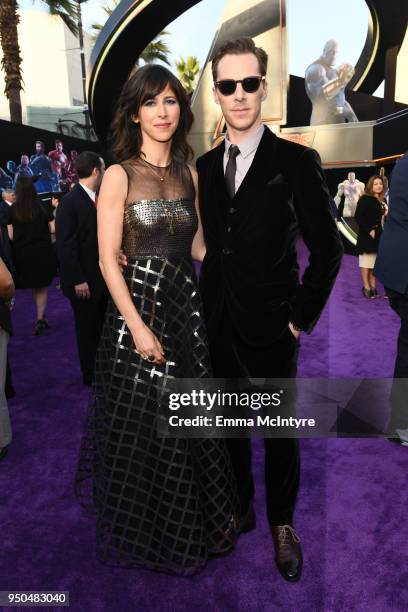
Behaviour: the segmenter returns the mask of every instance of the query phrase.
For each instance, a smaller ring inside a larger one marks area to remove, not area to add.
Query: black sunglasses
[[[240,80],[226,79],[214,82],[214,84],[218,89],[222,95],[227,96],[232,95],[236,90],[237,84],[241,82],[243,90],[248,93],[253,93],[257,91],[260,87],[260,83],[265,80],[265,76],[251,76]]]

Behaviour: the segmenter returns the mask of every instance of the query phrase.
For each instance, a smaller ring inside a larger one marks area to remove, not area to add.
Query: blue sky
[[[338,63],[346,62],[355,64],[363,48],[367,32],[368,10],[365,0],[287,0],[289,72],[303,77],[306,66],[319,56],[326,41],[331,38],[338,40],[339,46]],[[199,4],[192,8],[166,28],[172,33],[167,39],[172,52],[172,61],[181,56],[196,55],[202,63],[205,59],[223,6],[223,0],[202,0]],[[89,0],[82,5],[84,27],[89,28],[93,22],[104,21],[105,17],[101,7],[106,4],[105,0]],[[20,7],[41,10],[45,5],[39,0],[19,0]]]

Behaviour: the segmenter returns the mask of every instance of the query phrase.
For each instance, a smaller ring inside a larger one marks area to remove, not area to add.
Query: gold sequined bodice
[[[197,227],[197,217],[195,207],[195,192],[189,168],[185,165],[175,164],[167,169],[148,165],[139,160],[131,160],[121,164],[128,176],[128,193],[125,205],[122,244],[122,248],[127,257],[156,256],[167,258],[177,256],[190,256],[192,243]]]

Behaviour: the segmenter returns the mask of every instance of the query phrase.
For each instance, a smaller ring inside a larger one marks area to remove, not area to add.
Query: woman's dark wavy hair
[[[33,220],[33,216],[36,209],[35,207],[38,196],[34,184],[32,177],[19,177],[16,182],[15,191],[16,199],[12,206],[13,208],[13,215],[16,220],[25,222]]]
[[[365,194],[368,195],[376,197],[381,200],[384,199],[385,192],[385,188],[384,181],[383,177],[379,175],[374,175],[369,178],[369,179],[366,185],[365,190]],[[373,186],[374,182],[376,179],[380,179],[382,183],[383,187],[383,189],[381,193],[377,196],[373,191]]]
[[[172,159],[180,163],[187,163],[193,156],[193,150],[187,142],[187,136],[194,121],[194,117],[190,107],[190,102],[185,90],[178,79],[166,68],[160,65],[150,64],[137,69],[131,74],[123,87],[117,104],[117,108],[111,126],[109,144],[115,162],[120,162],[140,156],[142,144],[142,137],[140,125],[132,121],[132,115],[137,115],[141,106],[146,102],[161,93],[168,85],[175,95],[180,106],[180,115],[179,124],[173,136],[171,149]]]

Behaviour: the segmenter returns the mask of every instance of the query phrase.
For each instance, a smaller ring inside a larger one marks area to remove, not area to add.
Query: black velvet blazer
[[[233,328],[245,343],[256,345],[266,345],[277,339],[285,330],[289,320],[306,332],[310,332],[316,323],[329,295],[340,266],[343,249],[336,225],[330,213],[330,197],[317,151],[277,137],[266,127],[252,164],[234,197],[231,201],[226,190],[223,167],[224,142],[197,160],[199,179],[200,209],[207,248],[201,271],[200,286],[210,342],[217,332],[223,309],[227,308]],[[309,265],[299,283],[296,243],[299,230],[310,252]]]
[[[63,196],[56,212],[56,240],[60,271],[61,286],[65,295],[70,298],[75,296],[74,286],[87,281],[91,294],[91,299],[99,300],[106,290],[106,286],[99,267],[99,257],[97,237],[97,215],[94,203],[81,185],[77,183],[70,192]]]

